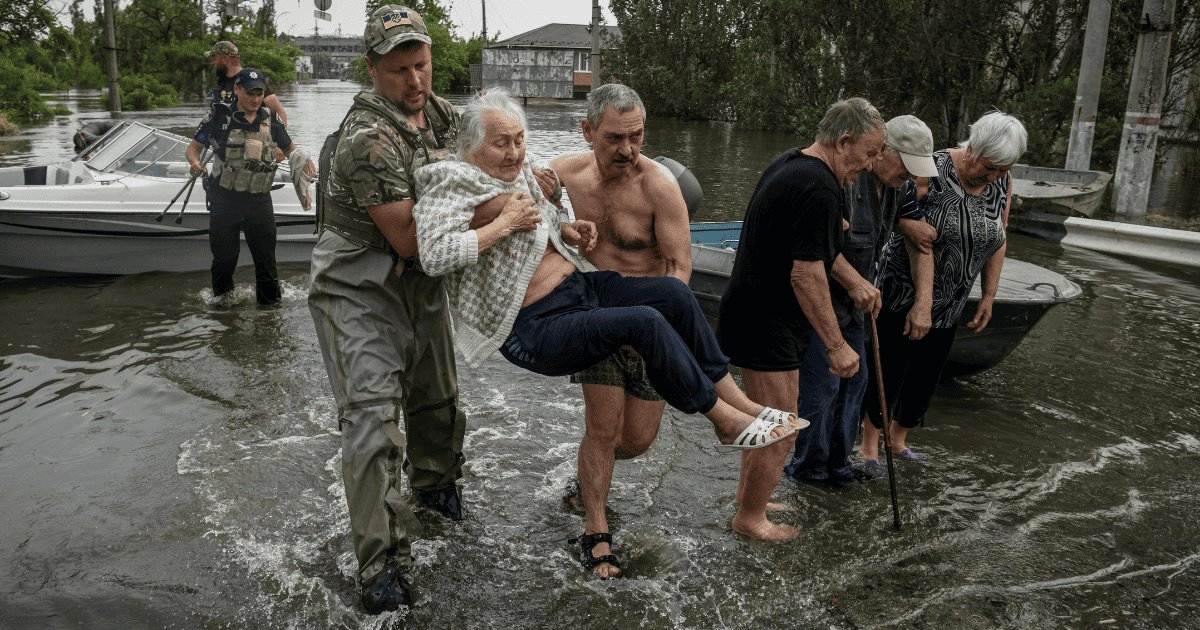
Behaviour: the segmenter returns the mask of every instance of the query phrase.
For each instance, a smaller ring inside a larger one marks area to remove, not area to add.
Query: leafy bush
[[[48,78],[45,74],[30,68],[14,60],[6,52],[0,56],[0,111],[9,121],[20,124],[33,124],[45,121],[54,115],[55,111],[47,106],[39,93],[38,87],[46,82]]]
[[[261,39],[256,31],[249,29],[244,29],[240,32],[232,35],[230,39],[238,45],[243,67],[254,67],[266,74],[273,89],[277,86],[295,82],[295,59],[302,55],[302,51],[294,44],[279,42],[274,39]]]
[[[175,89],[154,77],[138,74],[130,74],[120,77],[121,97],[122,109],[131,111],[140,110],[153,110],[164,107],[172,107],[177,106],[182,102]],[[107,91],[102,98],[106,108],[109,104]]]

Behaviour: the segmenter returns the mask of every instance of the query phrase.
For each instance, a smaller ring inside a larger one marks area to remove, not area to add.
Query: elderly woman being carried
[[[624,277],[616,273],[597,271],[578,253],[595,245],[596,231],[592,222],[561,223],[558,209],[545,197],[525,156],[525,115],[519,105],[504,90],[491,90],[472,99],[463,109],[457,157],[423,167],[415,173],[419,199],[413,211],[422,266],[429,275],[447,275],[447,289],[455,322],[455,343],[469,365],[476,366],[498,350],[511,363],[542,375],[563,376],[585,369],[626,345],[644,357],[650,381],[667,402],[686,413],[702,413],[712,421],[722,445],[739,449],[757,449],[791,437],[808,423],[787,413],[754,403],[738,388],[700,307],[686,285],[671,277]]]

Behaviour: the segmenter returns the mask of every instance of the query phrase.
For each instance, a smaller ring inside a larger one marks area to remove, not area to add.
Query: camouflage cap
[[[415,40],[428,44],[432,43],[421,15],[414,10],[397,5],[384,5],[373,12],[368,20],[364,37],[364,43],[367,48],[379,54],[386,54],[402,43]]]
[[[217,54],[223,54],[234,57],[239,57],[239,52],[237,46],[233,43],[229,41],[218,41],[213,45],[212,49],[205,53],[205,57],[206,61],[211,60],[212,57]]]

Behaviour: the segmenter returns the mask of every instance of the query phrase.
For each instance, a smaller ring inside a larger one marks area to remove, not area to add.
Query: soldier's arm
[[[288,122],[286,112],[276,94],[270,94],[264,98],[263,105],[275,113],[281,122],[286,126]]]
[[[365,210],[398,255],[405,257],[415,257],[418,253],[415,224],[412,211],[415,204],[413,186],[400,141],[394,139],[395,132],[387,127],[350,125],[338,147],[335,169],[344,176],[357,204]]]
[[[407,258],[414,257],[418,254],[416,234],[416,226],[412,216],[412,211],[414,204],[413,199],[404,199],[398,201],[366,207],[368,214],[399,256]]]
[[[651,179],[647,201],[654,210],[654,234],[664,265],[664,274],[678,278],[685,283],[689,283],[692,270],[691,248],[689,218],[686,205],[677,183],[656,170],[648,175]]]

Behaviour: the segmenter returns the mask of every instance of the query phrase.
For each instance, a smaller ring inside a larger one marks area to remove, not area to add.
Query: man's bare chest
[[[647,204],[645,196],[628,189],[618,189],[612,190],[594,189],[579,192],[578,196],[570,191],[576,218],[596,223],[600,243],[625,250],[642,250],[656,248],[654,209]]]

